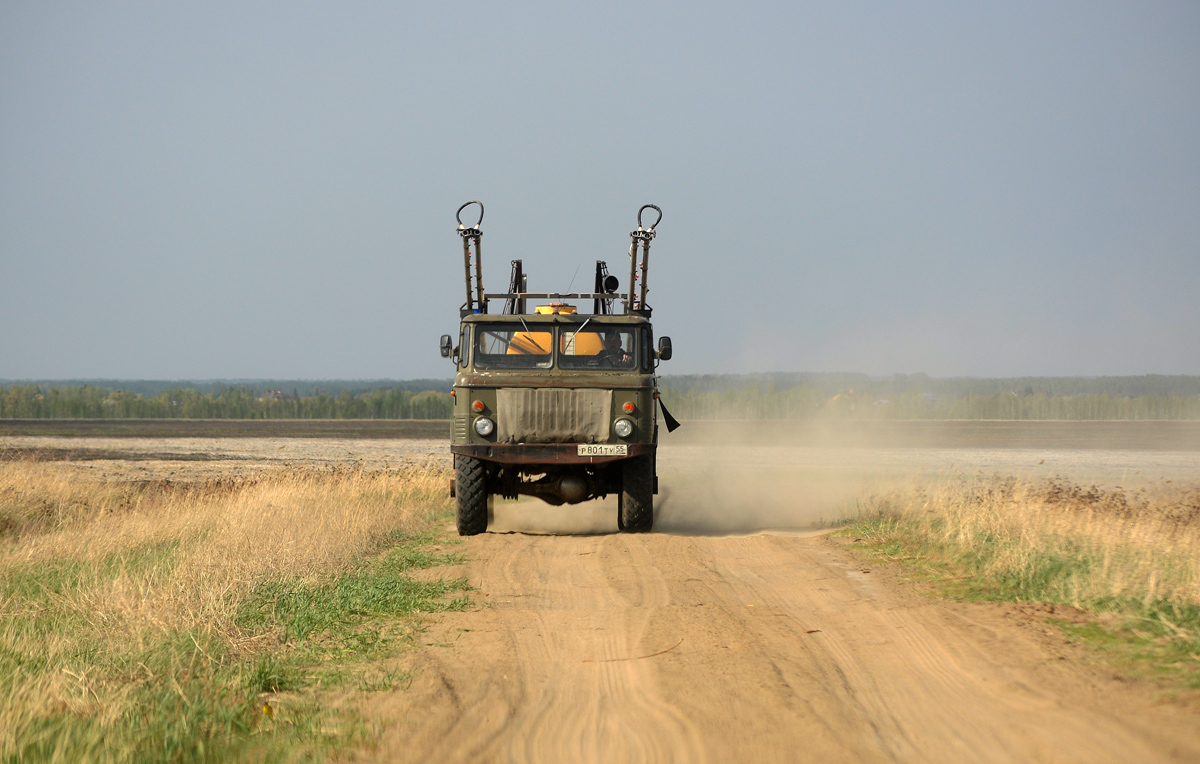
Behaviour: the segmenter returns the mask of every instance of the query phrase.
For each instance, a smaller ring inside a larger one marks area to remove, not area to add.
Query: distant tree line
[[[979,395],[971,392],[960,395],[909,392],[879,394],[850,389],[839,390],[833,394],[814,385],[800,385],[788,388],[778,388],[771,385],[756,385],[737,389],[706,391],[695,389],[681,391],[664,385],[661,398],[678,419],[796,419],[815,418],[852,419],[988,419],[1013,420],[1200,420],[1200,397],[1179,395],[1122,396],[1105,394],[1055,395],[1024,390]]]
[[[306,397],[324,394],[328,395],[348,391],[356,394],[379,390],[397,389],[418,392],[437,390],[449,390],[454,381],[451,377],[437,379],[396,380],[392,379],[326,379],[322,380],[302,379],[221,379],[197,380],[91,379],[40,380],[36,379],[0,379],[0,390],[5,387],[34,385],[43,391],[56,388],[90,387],[113,391],[118,390],[152,397],[175,390],[193,390],[203,393],[219,394],[230,389],[265,392],[270,391],[286,391]]]
[[[68,387],[40,387],[36,385],[14,385],[0,388],[0,418],[80,418],[113,419],[163,418],[212,419],[450,419],[452,414],[452,400],[447,391],[380,389],[357,393],[347,390],[332,394],[321,393],[304,396],[281,394],[274,398],[269,393],[234,387],[212,392],[203,392],[193,389],[170,389],[154,396],[90,386]]]
[[[880,380],[848,375],[807,375],[811,381],[795,382],[796,375],[714,375],[664,378],[663,401],[679,419],[793,419],[816,418],[875,419],[1125,420],[1200,420],[1200,395],[1189,392],[1200,377],[1042,378],[999,380],[931,380],[923,375]],[[453,403],[447,391],[399,387],[304,394],[231,386],[219,390],[169,389],[153,395],[89,385],[15,384],[0,388],[0,419],[86,418],[101,419],[160,418],[217,419],[450,419]],[[1100,392],[1075,392],[1095,389],[1099,379],[1109,380]]]
[[[765,387],[781,390],[810,387],[829,397],[841,391],[851,390],[878,398],[913,393],[955,398],[1011,394],[1024,395],[1040,394],[1052,397],[1064,396],[1105,395],[1124,398],[1169,396],[1190,397],[1200,396],[1200,376],[1184,375],[1157,375],[1083,377],[935,378],[922,373],[873,377],[859,373],[793,373],[774,372],[753,374],[671,375],[662,377],[664,384],[679,392],[724,392]]]

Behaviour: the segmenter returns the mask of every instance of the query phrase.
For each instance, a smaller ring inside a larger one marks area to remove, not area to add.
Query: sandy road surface
[[[413,686],[374,707],[392,726],[376,756],[382,761],[586,762],[661,761],[1143,762],[1200,760],[1200,714],[1154,702],[1110,679],[1082,674],[1052,637],[1015,622],[998,607],[934,602],[858,567],[846,551],[820,536],[766,535],[731,537],[488,534],[466,540],[467,574],[485,605],[480,612],[439,615],[432,620]]]

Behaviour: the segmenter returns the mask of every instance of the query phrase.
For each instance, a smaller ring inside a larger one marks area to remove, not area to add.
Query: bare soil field
[[[449,468],[448,439],[403,438],[395,439],[318,438],[285,436],[271,437],[112,437],[68,436],[0,436],[0,463],[6,460],[27,459],[53,463],[58,470],[105,480],[156,480],[191,481],[245,476],[282,467],[314,468],[355,465],[370,469],[381,469],[415,463],[441,468]]]
[[[1114,450],[1200,450],[1200,421],[1056,421],[944,420],[816,420],[742,421],[693,421],[671,436],[683,442],[696,443],[747,444],[764,441],[806,447],[1021,449]]]
[[[692,443],[747,443],[766,440],[800,446],[827,447],[1010,448],[1061,448],[1121,450],[1200,450],[1200,421],[1107,421],[847,420],[797,420],[793,421],[692,421],[672,439]],[[99,420],[77,419],[0,419],[0,437],[11,436],[197,438],[286,438],[407,439],[448,438],[449,422],[440,420],[263,420],[115,419]]]
[[[156,437],[160,438],[239,437],[344,438],[357,439],[380,438],[449,438],[449,422],[441,420],[279,420],[107,419],[0,419],[0,437],[21,435],[71,437]]]
[[[555,508],[535,501],[497,502],[490,533],[463,541],[464,564],[430,570],[428,575],[466,577],[477,609],[427,615],[420,647],[388,665],[414,674],[411,686],[380,693],[361,711],[385,730],[379,745],[355,760],[397,761],[740,761],[1063,762],[1200,761],[1200,707],[1166,697],[1160,686],[1116,673],[1047,625],[1045,612],[1019,605],[950,602],[931,598],[821,532],[857,511],[864,492],[955,475],[1016,475],[1131,487],[1163,481],[1200,481],[1200,430],[1191,423],[840,423],[789,431],[787,423],[691,423],[663,440],[655,534],[617,535],[613,501]],[[446,441],[439,437],[313,437],[301,428],[267,435],[154,437],[77,432],[70,437],[0,429],[0,459],[42,459],[47,470],[104,481],[186,481],[245,476],[282,467],[418,465],[440,473],[450,466]]]

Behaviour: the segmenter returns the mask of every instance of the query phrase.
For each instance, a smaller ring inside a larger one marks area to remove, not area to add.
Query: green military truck
[[[679,426],[658,400],[656,365],[672,356],[670,338],[661,337],[655,349],[646,282],[650,245],[662,216],[660,208],[647,204],[638,211],[638,227],[631,235],[629,289],[623,294],[604,261],[597,261],[594,291],[583,293],[529,293],[521,260],[513,260],[508,292],[488,294],[483,289],[481,270],[482,204],[474,200],[460,207],[457,214],[463,249],[466,295],[457,342],[449,334],[441,337],[441,354],[456,361],[451,446],[455,475],[451,490],[456,500],[456,522],[460,536],[486,532],[492,497],[535,496],[553,505],[573,504],[614,494],[618,495],[618,528],[624,532],[647,532],[653,528],[653,497],[657,490],[656,459],[659,407],[669,432]],[[479,220],[470,227],[462,223],[463,209],[478,205]],[[585,315],[567,301],[591,301],[592,312]],[[647,209],[658,213],[654,224],[644,227],[642,218]],[[501,313],[489,313],[489,305],[503,301]]]

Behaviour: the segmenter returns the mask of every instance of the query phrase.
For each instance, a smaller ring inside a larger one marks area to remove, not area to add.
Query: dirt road
[[[488,534],[466,540],[467,574],[485,605],[480,611],[434,616],[416,659],[414,686],[390,696],[374,708],[391,727],[376,755],[380,761],[590,762],[659,761],[1143,762],[1200,760],[1200,713],[1154,703],[1150,694],[1080,668],[1070,646],[1015,617],[1011,607],[936,602],[855,563],[846,550],[820,536],[760,535],[737,537]]]

